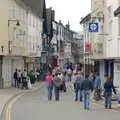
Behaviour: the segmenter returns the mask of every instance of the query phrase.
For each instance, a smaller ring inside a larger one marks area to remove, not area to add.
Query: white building
[[[107,72],[109,76],[113,76],[115,86],[119,86],[120,88],[120,19],[119,17],[115,17],[114,15],[114,11],[120,6],[120,1],[118,0],[108,0],[106,1],[105,2],[105,15],[104,13],[105,17],[104,27],[104,31],[106,34],[105,38],[104,36],[104,41],[106,41],[106,59],[111,59],[111,61],[110,61],[108,61]],[[112,61],[113,62],[113,66],[111,66],[111,62]]]
[[[99,72],[101,76],[102,81],[104,77],[104,75],[110,76],[109,77],[113,78],[115,86],[120,86],[120,49],[120,41],[119,43],[120,37],[120,18],[114,16],[114,12],[120,5],[120,0],[98,0],[96,3],[96,0],[92,0],[92,7],[91,5],[92,11],[92,15],[91,13],[92,20],[99,23],[99,32],[95,33],[92,33],[92,41],[94,42],[94,46],[93,46],[95,50],[93,55],[94,55],[95,62],[97,67],[97,72]],[[104,84],[104,81],[103,82]]]
[[[39,58],[41,56],[42,46],[42,38],[41,34],[43,30],[42,29],[43,20],[38,17],[40,16],[38,16],[33,12],[32,11],[30,8],[28,11],[28,55],[30,58]],[[32,62],[29,58],[28,62],[29,60],[28,65],[28,70],[30,70],[34,68],[35,60],[36,59],[32,59],[34,60]]]
[[[23,0],[1,0],[0,9],[0,15],[2,16],[0,22],[1,27],[0,30],[0,34],[3,34],[0,36],[1,42],[0,40],[1,50],[0,55],[1,55],[0,59],[1,63],[0,72],[0,86],[3,87],[7,87],[11,86],[14,82],[13,77],[13,73],[14,73],[16,68],[22,70],[27,66],[29,69],[29,64],[28,64],[30,60],[25,58],[36,57],[40,57],[41,55],[42,42],[41,38],[42,26],[42,19],[38,17],[40,16],[34,11],[33,13],[33,8],[23,2],[21,1]],[[3,12],[4,10],[4,14],[3,16]]]

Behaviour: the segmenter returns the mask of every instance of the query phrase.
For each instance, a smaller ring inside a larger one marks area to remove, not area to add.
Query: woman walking
[[[61,79],[59,77],[57,73],[56,73],[54,78],[53,81],[54,86],[55,98],[56,101],[59,101],[59,97],[60,99],[59,95],[61,83]]]
[[[113,91],[116,95],[116,91],[112,81],[110,78],[107,78],[106,83],[105,81],[104,86],[105,92],[104,90],[105,103],[105,109],[108,109],[106,108],[111,109],[111,106],[112,102],[111,104],[112,94],[112,89]]]
[[[48,100],[52,100],[52,96],[53,84],[53,78],[50,72],[48,72],[46,78],[45,79],[47,84],[48,94]]]

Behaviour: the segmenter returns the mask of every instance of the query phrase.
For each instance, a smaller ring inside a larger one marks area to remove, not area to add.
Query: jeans
[[[112,97],[112,93],[110,92],[107,93],[106,91],[105,96],[105,108],[111,108],[111,103],[112,105],[111,101]]]
[[[15,87],[19,87],[18,79],[15,79]]]
[[[48,100],[52,100],[52,94],[53,86],[51,85],[47,85],[48,93]]]
[[[84,90],[83,93],[84,105],[84,109],[90,109],[90,95],[91,91],[89,90]]]
[[[80,86],[78,85],[76,85],[75,90],[75,101],[79,100],[78,99],[78,93],[79,95],[80,101],[81,103],[83,98],[82,91],[80,90]]]
[[[71,79],[72,75],[70,74],[68,74],[68,81],[70,81],[71,83]]]
[[[55,96],[55,100],[59,100],[59,97],[60,87],[55,86],[54,88]]]

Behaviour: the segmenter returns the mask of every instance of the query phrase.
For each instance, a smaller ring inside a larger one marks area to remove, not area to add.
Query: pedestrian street
[[[79,101],[77,102],[74,101],[74,92],[71,87],[71,83],[67,84],[67,91],[65,94],[64,92],[60,94],[60,101],[55,101],[53,95],[53,99],[52,101],[48,101],[47,98],[47,90],[45,85],[42,86],[37,92],[29,93],[26,94],[18,99],[13,105],[11,111],[11,119],[9,120],[79,120],[102,120],[119,120],[120,118],[120,113],[119,111],[104,109],[104,105],[100,105],[95,103],[92,103],[92,105],[91,110],[84,110],[83,103],[82,105]]]

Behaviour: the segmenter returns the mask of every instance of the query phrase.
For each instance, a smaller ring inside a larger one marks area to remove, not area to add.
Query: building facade
[[[91,15],[92,14],[89,14],[83,18],[82,19],[80,22],[81,25],[82,23],[83,27],[83,34],[84,48],[83,50],[84,54],[84,59],[83,57],[84,61],[83,59],[84,67],[84,72],[85,70],[88,74],[89,73],[94,71],[93,65],[94,67],[94,60],[93,62],[94,55],[95,45],[94,47],[95,43],[92,39],[92,34],[93,33],[89,32],[89,23],[92,22]]]
[[[72,52],[72,57],[73,61],[72,59],[73,63],[79,63],[83,64],[84,59],[83,61],[83,59],[84,55],[83,57],[84,51],[84,45],[83,36],[83,32],[76,32],[73,34],[73,38],[74,40],[72,42],[72,48],[71,46]]]
[[[105,17],[104,28],[105,33],[107,33],[107,36],[104,38],[106,42],[106,58],[107,60],[105,64],[105,69],[104,73],[113,78],[115,86],[120,86],[120,79],[119,81],[120,75],[119,76],[120,68],[119,70],[120,62],[120,41],[119,43],[120,37],[120,21],[119,17],[115,17],[114,15],[114,11],[119,7],[119,3],[120,1],[118,0],[107,0],[105,3],[106,7],[105,5],[105,15],[104,13]]]
[[[36,16],[36,11],[34,11],[32,7],[22,0],[1,0],[0,9],[0,13],[2,17],[1,16],[0,25],[2,26],[0,29],[0,42],[1,46],[0,57],[1,64],[0,71],[0,86],[3,87],[8,87],[14,84],[13,76],[13,72],[14,74],[16,68],[22,70],[22,72],[24,68],[28,68],[26,64],[30,57],[40,57],[41,45],[41,39],[40,34],[42,31],[42,18],[37,14]],[[31,27],[30,22],[30,20],[32,21],[34,26]],[[31,55],[32,52],[36,53],[33,55],[34,54]],[[5,13],[4,15],[2,12],[3,10]],[[31,16],[31,19],[30,18],[29,16]],[[39,48],[38,46],[39,44]]]
[[[119,77],[120,79],[119,72],[119,63],[120,55],[119,50],[120,52],[119,46],[120,46],[119,42],[120,36],[119,32],[120,30],[120,19],[114,15],[114,11],[119,7],[120,3],[120,1],[118,0],[92,0],[92,15],[91,13],[92,20],[93,20],[99,23],[99,31],[96,33],[92,33],[92,40],[94,43],[94,53],[93,55],[96,67],[97,67],[97,70],[95,71],[99,72],[102,80],[104,79],[104,75],[106,75],[112,78],[114,81],[115,86],[120,86],[120,84]],[[104,81],[101,82],[104,83]]]

